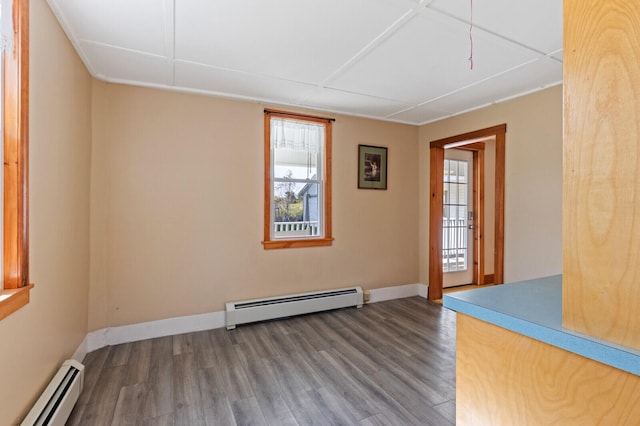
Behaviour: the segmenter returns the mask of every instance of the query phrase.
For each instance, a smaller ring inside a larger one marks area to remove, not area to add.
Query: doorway
[[[474,213],[474,193],[478,195],[478,190],[474,185],[473,151],[453,148],[445,150],[443,185],[443,220],[442,224],[443,244],[443,288],[471,284],[475,284],[473,270],[477,264],[474,260]]]
[[[466,258],[469,263],[473,255],[472,272],[473,270],[472,284],[483,284],[485,277],[484,272],[486,259],[483,254],[484,242],[484,196],[478,188],[484,188],[484,172],[482,172],[484,163],[484,146],[481,141],[492,140],[495,144],[493,199],[493,248],[492,252],[493,262],[493,275],[489,278],[495,284],[503,284],[504,254],[504,185],[506,125],[505,124],[430,142],[430,216],[429,231],[430,235],[429,260],[429,300],[441,299],[444,282],[444,266],[446,257],[443,227],[445,216],[445,190],[444,186],[445,166],[445,151],[450,148],[473,151],[473,177],[477,180],[473,187],[473,220],[472,224],[473,236],[467,236],[467,242],[473,245],[473,252]]]

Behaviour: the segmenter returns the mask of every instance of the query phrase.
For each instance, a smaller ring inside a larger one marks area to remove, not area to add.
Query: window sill
[[[292,240],[278,240],[262,241],[265,250],[272,249],[294,248],[313,247],[327,246],[331,246],[334,239],[332,238],[320,238],[316,239]]]
[[[17,289],[0,290],[0,320],[1,320],[8,316],[29,303],[30,297],[30,290],[34,287],[34,283]]]

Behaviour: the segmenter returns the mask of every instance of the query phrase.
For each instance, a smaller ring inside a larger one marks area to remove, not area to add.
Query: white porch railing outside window
[[[275,238],[286,238],[300,236],[314,236],[319,235],[319,221],[296,221],[294,222],[274,222],[274,234]]]
[[[463,218],[443,218],[443,272],[463,271],[467,269],[467,220]]]

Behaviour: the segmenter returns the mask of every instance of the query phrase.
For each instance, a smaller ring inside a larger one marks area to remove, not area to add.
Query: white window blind
[[[325,126],[313,123],[282,119],[273,117],[271,120],[271,130],[270,128],[272,149],[286,149],[298,152],[303,152],[318,153],[323,145]]]

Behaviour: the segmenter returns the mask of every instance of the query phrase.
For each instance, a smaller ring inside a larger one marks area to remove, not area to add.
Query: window
[[[3,216],[3,277],[0,289],[0,320],[29,302],[29,290],[33,287],[28,278],[28,187],[27,159],[28,147],[28,107],[29,89],[28,56],[29,41],[28,37],[29,15],[28,0],[2,0],[1,16],[2,28],[2,141],[4,148],[4,174],[3,191],[4,195]]]
[[[468,224],[467,220],[469,211],[468,200],[468,162],[463,160],[444,159],[443,216],[443,272],[464,271],[468,269]]]
[[[332,119],[265,109],[265,180],[264,249],[300,247],[325,246],[332,244],[331,227],[331,141]]]

